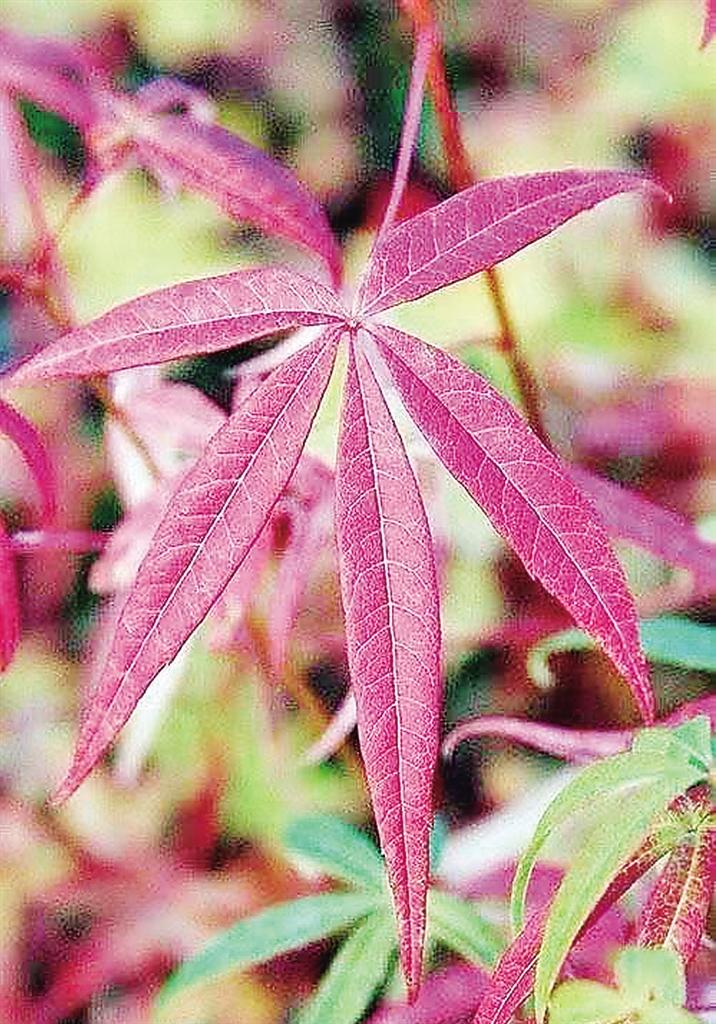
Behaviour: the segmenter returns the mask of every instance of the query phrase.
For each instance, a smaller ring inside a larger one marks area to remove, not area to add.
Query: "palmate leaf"
[[[350,353],[336,475],[336,517],[350,669],[357,703],[359,739],[398,919],[403,967],[409,990],[419,984],[425,923],[425,906],[429,868],[429,841],[432,818],[432,779],[438,752],[441,702],[439,600],[430,532],[416,481],[399,436],[364,352],[353,344]]]
[[[284,362],[214,436],[201,459],[185,477],[155,535],[121,614],[107,662],[82,727],[74,761],[55,798],[60,801],[73,792],[117,733],[154,677],[180,650],[249,553],[295,468],[331,372],[338,338],[330,330]]]
[[[663,191],[639,174],[616,171],[565,170],[498,179],[477,184],[460,192],[436,206],[392,228],[373,250],[362,294],[361,313],[366,316],[418,298],[494,266],[528,245],[547,235],[576,215],[615,195],[634,190]]]
[[[507,1024],[533,989],[535,971],[550,906],[545,906],[534,912],[528,919],[523,929],[501,956],[479,1003],[474,1024]],[[682,808],[673,806],[658,819],[652,832],[639,848],[620,869],[590,913],[579,933],[579,938],[650,869],[683,839],[690,827],[682,815]]]
[[[451,356],[391,327],[373,327],[380,349],[408,411],[441,460],[485,512],[521,558],[527,570],[560,600],[576,621],[597,638],[628,681],[644,719],[653,721],[654,703],[646,666],[639,644],[636,612],[621,569],[593,510],[565,474],[557,458],[543,446],[518,413],[494,388]]]
[[[98,374],[216,351],[278,331],[305,325],[340,323],[344,317],[337,297],[326,287],[285,267],[269,267],[241,271],[174,285],[131,300],[56,340],[15,372],[12,383],[46,378]]]
[[[380,897],[367,893],[326,893],[306,897],[271,907],[254,916],[243,919],[213,940],[198,954],[183,964],[167,981],[160,994],[160,1005],[184,988],[233,970],[242,970],[335,934],[380,908]]]
[[[391,968],[396,951],[396,942],[393,916],[388,912],[374,912],[363,921],[344,942],[333,959],[316,992],[309,1002],[296,1016],[295,1024],[335,1024],[337,1012],[342,1024],[353,1024],[362,1019],[377,990],[385,980]]]

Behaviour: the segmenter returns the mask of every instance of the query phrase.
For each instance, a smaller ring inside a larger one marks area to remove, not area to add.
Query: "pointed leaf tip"
[[[56,792],[54,802],[66,800],[88,774],[129,717],[136,704],[158,672],[175,657],[249,553],[294,470],[331,373],[339,337],[339,331],[331,329],[281,364],[213,437],[200,460],[180,483],[157,531],[121,613],[109,655],[92,704],[82,724],[75,757],[67,777]]]
[[[402,443],[365,354],[362,341],[351,346],[339,446],[336,481],[336,517],[350,669],[357,707],[360,744],[398,921],[402,967],[411,999],[417,994],[421,976],[428,880],[433,776],[438,753],[441,694],[439,607],[431,537],[417,484]]]
[[[534,242],[544,237],[575,216],[620,193],[645,190],[663,193],[663,188],[639,173],[608,170],[564,170],[497,179],[480,183],[460,192],[434,207],[396,226],[382,237],[371,254],[371,263],[363,291],[363,314],[372,314],[418,298],[494,266]]]
[[[568,477],[559,460],[542,444],[516,410],[487,381],[444,352],[386,325],[374,325],[371,329],[409,413],[443,463],[485,512],[522,560],[528,572],[564,605],[578,624],[597,639],[626,679],[645,722],[654,721],[654,699],[646,663],[640,644],[636,610],[623,573],[595,511]]]
[[[283,267],[264,267],[180,283],[132,299],[58,339],[20,367],[10,379],[13,384],[39,379],[99,374],[217,351],[287,328],[343,322],[344,314],[334,293],[316,281]]]

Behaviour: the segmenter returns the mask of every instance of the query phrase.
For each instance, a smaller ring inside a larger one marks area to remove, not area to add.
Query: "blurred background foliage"
[[[241,914],[325,884],[293,870],[280,839],[292,817],[312,810],[333,811],[371,828],[354,740],[322,765],[307,765],[305,753],[345,694],[346,667],[332,555],[313,576],[292,636],[286,671],[276,680],[261,665],[274,565],[252,607],[250,629],[217,654],[204,636],[194,648],[141,769],[123,780],[117,753],[63,809],[48,811],[43,802],[69,760],[78,703],[106,602],[89,589],[90,559],[47,553],[22,558],[24,641],[0,688],[0,1002],[2,1020],[62,1024],[148,1021],[150,995],[171,966]],[[674,203],[645,209],[629,197],[610,203],[508,261],[503,271],[507,296],[524,351],[540,383],[548,426],[561,452],[643,492],[716,536],[713,347],[713,260],[716,69],[713,53],[698,50],[702,13],[698,0],[457,0],[439,5],[446,39],[447,64],[473,166],[488,176],[572,166],[641,166],[674,193]],[[3,26],[27,34],[82,38],[100,47],[117,80],[130,90],[158,75],[171,74],[206,91],[216,103],[221,123],[288,163],[320,197],[346,247],[349,286],[354,282],[386,201],[411,53],[408,28],[390,3],[320,0],[0,0]],[[515,713],[586,726],[629,723],[630,701],[605,659],[596,652],[558,655],[552,690],[538,692],[524,668],[531,637],[509,626],[536,615],[564,625],[559,612],[507,551],[486,522],[412,439],[442,555],[446,649],[446,727],[480,711]],[[108,182],[69,222],[59,241],[78,315],[83,320],[158,286],[268,260],[302,261],[289,247],[229,221],[200,196],[163,194],[153,179],[138,170]],[[104,457],[102,412],[81,388],[55,385],[17,395],[43,432],[59,471],[64,524],[109,530],[123,510]],[[325,944],[252,975],[203,987],[170,1007],[172,1024],[270,1024],[308,992],[326,960]],[[525,791],[554,768],[550,760],[489,741],[463,746],[442,769],[438,803],[452,829],[461,828]],[[453,351],[516,397],[501,355],[487,343],[498,331],[484,281],[474,278],[398,311],[396,322]],[[43,199],[51,225],[59,223],[75,190],[84,159],[80,135],[57,115],[25,103],[21,111],[42,157]],[[171,373],[228,407],[235,370],[263,344],[184,364]],[[446,194],[443,162],[432,111],[427,103],[409,202],[417,209]],[[0,357],[10,364],[49,329],[33,313],[18,317],[11,298],[0,294]],[[26,472],[9,445],[0,440],[0,499],[8,524],[30,523]],[[679,574],[627,545],[620,548],[633,588],[644,604]],[[661,665],[653,673],[662,710],[709,688],[705,674]],[[310,449],[331,459],[338,392],[328,394]],[[692,615],[711,622],[709,607],[701,604]]]

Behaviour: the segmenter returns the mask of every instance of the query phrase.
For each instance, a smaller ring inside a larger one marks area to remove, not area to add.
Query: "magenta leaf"
[[[713,892],[714,877],[716,873],[716,823],[708,818],[708,806],[705,820],[674,849],[662,873],[655,883],[642,913],[638,928],[637,943],[648,946],[665,946],[674,949],[686,967],[699,949]]]
[[[453,753],[458,744],[468,739],[490,737],[509,740],[571,762],[581,764],[616,754],[629,748],[636,734],[636,729],[574,729],[542,722],[495,715],[485,715],[468,720],[457,727],[448,735],[443,745],[443,753],[446,757]],[[699,714],[708,714],[712,724],[712,729],[716,727],[716,694],[702,697],[686,703],[660,721],[662,725],[671,726],[680,724]]]
[[[5,670],[11,661],[20,638],[20,614],[18,589],[13,547],[0,519],[0,672]]]
[[[86,69],[79,47],[59,40],[33,39],[3,30],[0,34],[0,90],[12,96],[25,98],[43,108],[55,111],[65,119],[82,128],[88,128],[93,119],[93,107],[90,95],[82,79]]]
[[[489,977],[484,969],[471,964],[456,962],[433,972],[426,979],[414,1003],[385,1001],[369,1020],[369,1024],[457,1024],[474,1012],[483,991],[489,983]]]
[[[569,473],[576,484],[594,503],[609,533],[634,544],[669,564],[690,570],[699,591],[710,593],[716,590],[716,546],[700,538],[692,524],[673,512],[655,504],[644,497],[605,478],[596,475],[580,467],[570,465]]]
[[[0,399],[0,431],[13,441],[33,476],[39,493],[43,520],[46,524],[54,518],[57,505],[57,491],[54,470],[41,437],[34,425],[12,407]]]
[[[95,134],[95,149],[102,169],[110,171],[123,162],[125,148],[143,166],[165,180],[205,195],[234,219],[249,221],[270,234],[285,238],[309,249],[324,261],[335,284],[339,281],[341,272],[340,251],[323,209],[311,193],[292,172],[265,153],[221,126],[204,123],[187,114],[156,114],[157,86],[153,84],[143,104],[141,92],[133,102],[124,97],[106,97],[107,123],[100,123]],[[124,139],[118,155],[112,148],[118,136]]]
[[[398,920],[402,964],[409,992],[415,994],[420,983],[429,871],[429,839],[432,820],[432,786],[439,741],[441,697],[439,599],[431,539],[423,505],[405,450],[362,347],[352,344],[336,473],[336,518],[341,568],[341,583],[351,674],[356,701],[360,744]]]
[[[284,362],[214,436],[201,459],[182,480],[157,531],[120,616],[112,646],[79,737],[75,759],[55,798],[59,801],[69,796],[86,776],[118,732],[157,673],[175,657],[249,553],[295,467],[331,372],[339,333],[331,330]]]
[[[302,325],[337,323],[344,319],[337,298],[321,284],[283,267],[269,267],[241,271],[171,286],[131,300],[57,340],[17,370],[12,379],[14,383],[29,379],[98,374],[220,350],[277,331]]]
[[[472,186],[390,230],[374,247],[362,297],[363,315],[370,315],[425,295],[491,267],[553,231],[576,215],[619,193],[647,189],[661,190],[641,174],[616,171],[564,170],[497,179]]]
[[[444,464],[485,511],[522,560],[528,572],[564,605],[578,624],[597,639],[627,679],[644,720],[651,722],[654,716],[654,699],[640,642],[635,608],[621,569],[595,512],[570,480],[558,459],[541,443],[515,409],[490,384],[449,355],[390,327],[376,325],[372,330],[409,413]]]

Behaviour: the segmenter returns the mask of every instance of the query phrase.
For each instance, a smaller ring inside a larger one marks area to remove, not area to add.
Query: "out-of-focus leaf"
[[[505,178],[483,182],[466,189],[432,208],[396,226],[381,239],[373,251],[362,296],[362,313],[373,314],[425,295],[491,267],[548,234],[578,214],[619,193],[638,190],[662,191],[642,175],[627,172],[566,170]]]
[[[626,999],[620,992],[594,981],[580,979],[566,982],[557,988],[550,1002],[549,1011],[550,1024],[617,1024],[626,1017],[631,1007]]]
[[[494,965],[503,948],[504,943],[497,929],[485,919],[476,905],[453,894],[433,888],[428,896],[428,930],[432,937],[470,962],[487,967]]]
[[[335,1024],[337,1013],[342,1024],[353,1024],[362,1019],[366,1009],[388,974],[397,949],[397,940],[394,921],[391,913],[373,913],[359,925],[341,946],[312,999],[297,1015],[295,1024]]]
[[[371,329],[411,417],[445,465],[490,518],[494,526],[512,546],[530,573],[565,606],[577,623],[596,636],[628,682],[644,720],[653,721],[654,701],[647,668],[639,644],[636,612],[621,569],[593,509],[567,477],[554,455],[540,442],[517,411],[490,384],[449,355],[390,327],[376,325]]]
[[[176,993],[189,986],[232,970],[241,970],[271,959],[281,954],[304,946],[341,931],[353,923],[380,908],[381,897],[366,893],[328,893],[305,897],[272,907],[252,917],[244,919],[217,937],[200,953],[185,963],[170,977],[161,991],[159,999],[161,1004]]]
[[[686,997],[686,987],[683,967],[678,957],[670,950],[629,947],[621,952],[615,962],[615,977],[620,989],[634,1007],[648,1000],[659,999],[677,1006],[682,1006]]]
[[[454,1024],[467,1018],[473,1013],[489,978],[485,971],[473,965],[457,962],[428,974],[415,1001],[411,1004],[404,1002],[385,1001],[377,1011],[369,1018],[370,1024]]]
[[[84,67],[79,46],[57,40],[42,40],[19,36],[4,29],[0,34],[0,88],[11,95],[28,99],[43,108],[55,111],[67,120],[85,129],[93,122],[94,110],[90,92],[86,84],[76,79],[83,74]]]
[[[662,616],[655,619],[642,621],[640,629],[643,650],[650,660],[695,670],[716,672],[716,628],[678,616]],[[552,654],[568,651],[589,650],[596,645],[582,630],[570,629],[549,636],[533,647],[527,658],[527,670],[538,685],[543,686],[552,680],[548,660]]]
[[[377,849],[369,837],[355,827],[335,817],[326,815],[316,815],[297,819],[290,823],[284,836],[287,848],[312,862],[327,874],[350,884],[384,892],[387,887],[383,862]]]
[[[716,32],[716,0],[705,0],[705,13],[703,33],[701,47],[704,48],[709,44]]]
[[[20,637],[20,609],[14,553],[11,542],[0,518],[0,672],[5,670],[12,659]]]
[[[0,399],[0,431],[9,437],[17,447],[34,478],[40,498],[43,522],[48,523],[53,519],[57,504],[57,490],[54,469],[42,439],[34,425],[7,403]]]
[[[569,471],[573,480],[594,502],[604,524],[611,535],[627,540],[669,564],[685,568],[692,573],[698,590],[708,592],[716,590],[716,546],[702,539],[691,524],[670,510],[660,507],[639,494],[577,466],[570,466]]]
[[[608,757],[628,749],[636,734],[636,729],[575,729],[542,722],[495,715],[484,715],[464,722],[450,733],[443,744],[443,756],[450,756],[458,744],[468,739],[483,737],[493,737],[513,741],[574,763],[588,763],[596,759]],[[716,729],[716,693],[697,698],[682,705],[658,723],[663,726],[676,725],[697,715],[704,714],[710,718],[712,729]]]
[[[402,442],[364,351],[351,345],[336,476],[336,522],[341,568],[341,587],[361,749],[398,920],[401,960],[409,991],[417,991],[422,969],[426,899],[429,876],[429,837],[433,814],[433,778],[439,747],[441,685],[439,599],[431,535],[417,483]]]

